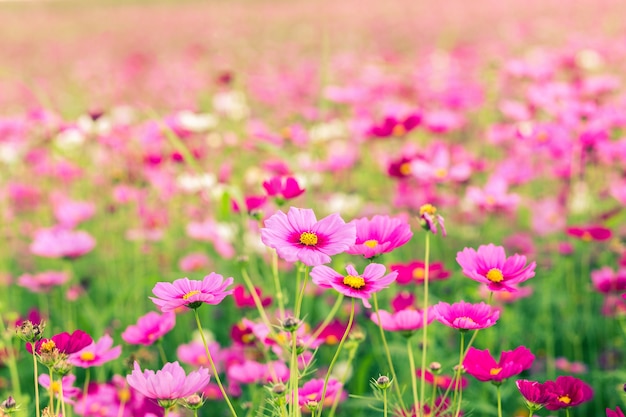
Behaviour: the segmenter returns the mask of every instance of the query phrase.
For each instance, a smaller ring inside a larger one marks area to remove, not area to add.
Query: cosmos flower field
[[[0,38],[0,286],[0,416],[180,417],[487,416],[623,416],[626,409],[626,78],[626,5],[616,0],[443,1],[435,6],[422,1],[295,1],[111,2],[9,2],[0,6],[0,21],[7,35]]]

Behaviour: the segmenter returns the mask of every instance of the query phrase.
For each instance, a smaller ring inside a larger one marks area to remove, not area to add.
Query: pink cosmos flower
[[[396,281],[399,285],[408,285],[412,283],[419,284],[423,284],[425,279],[425,263],[421,261],[413,261],[406,264],[394,264],[390,265],[390,269],[399,273]],[[440,262],[431,262],[428,269],[429,275],[429,281],[442,280],[446,279],[450,276],[450,272],[444,269],[444,265]]]
[[[464,330],[472,330],[488,328],[496,324],[500,314],[499,310],[495,309],[483,302],[476,304],[468,303],[464,301],[459,302],[451,305],[444,302],[440,302],[433,307],[437,320],[448,327]]]
[[[112,348],[113,342],[112,336],[105,335],[97,342],[93,342],[79,351],[72,354],[68,357],[68,362],[75,366],[86,368],[99,366],[109,361],[116,359],[120,356],[122,349],[121,345]]]
[[[38,378],[39,384],[45,388],[52,391],[54,398],[60,398],[62,387],[63,399],[66,404],[74,404],[77,396],[81,393],[81,389],[73,386],[76,379],[75,375],[70,374],[62,377],[60,381],[57,379],[51,382],[49,374],[41,374]]]
[[[554,364],[556,369],[569,373],[586,373],[588,368],[584,363],[575,361],[571,362],[565,357],[559,357],[555,359]]]
[[[347,275],[341,274],[326,266],[322,265],[314,267],[310,273],[313,282],[323,288],[332,288],[346,296],[361,299],[365,307],[370,308],[369,299],[372,293],[376,292],[388,287],[397,278],[397,272],[393,271],[385,276],[386,268],[380,264],[372,263],[367,266],[361,276],[351,264],[346,267]]]
[[[133,325],[129,325],[121,335],[122,339],[127,343],[134,345],[140,344],[146,346],[151,345],[170,331],[175,325],[176,319],[176,315],[172,312],[161,314],[154,312],[150,312],[138,319],[137,324]]]
[[[226,258],[232,258],[235,254],[235,250],[231,242],[234,235],[229,225],[216,222],[210,218],[202,222],[191,222],[188,224],[186,229],[187,235],[193,239],[212,243],[218,254]]]
[[[75,201],[62,197],[61,197],[54,200],[54,215],[59,224],[64,227],[70,228],[74,228],[80,223],[89,219],[95,214],[95,204],[90,202],[80,201]]]
[[[491,178],[483,188],[476,187],[472,186],[468,187],[466,197],[469,201],[482,210],[489,211],[514,211],[517,207],[520,200],[520,196],[516,194],[508,194],[508,184],[503,178],[497,178]]]
[[[209,371],[205,368],[201,368],[186,375],[184,370],[177,361],[172,363],[166,363],[161,370],[155,372],[151,370],[145,370],[143,374],[139,365],[135,360],[133,372],[126,377],[128,384],[134,389],[146,397],[158,400],[175,400],[184,398],[201,391],[208,385],[210,378]]]
[[[207,355],[202,341],[194,340],[187,344],[179,345],[177,349],[177,356],[181,362],[197,367],[202,366],[210,366],[210,362]],[[213,360],[219,373],[221,371],[222,353],[220,346],[217,342],[209,342],[208,347]]]
[[[436,375],[431,372],[427,370],[424,370],[424,379],[427,384],[435,385],[443,390],[446,390],[450,388],[454,388],[455,382],[456,377],[447,375],[440,374]],[[467,387],[468,381],[466,377],[461,377],[460,386],[463,389]],[[422,374],[422,370],[418,369],[416,372],[417,377],[421,379]]]
[[[189,254],[182,258],[179,262],[179,267],[181,271],[186,272],[191,272],[209,268],[210,261],[207,255],[201,252],[194,252]]]
[[[17,284],[36,293],[46,293],[56,286],[60,286],[69,280],[70,276],[66,272],[58,271],[46,271],[35,274],[24,274],[19,277],[17,281]]]
[[[44,257],[53,258],[65,258],[72,259],[77,258],[89,252],[95,247],[96,243],[92,236],[84,231],[76,231],[60,227],[39,229],[35,234],[34,240],[30,246],[30,250],[33,254]]]
[[[428,159],[424,158],[415,159],[411,161],[410,172],[418,181],[423,183],[448,181],[461,182],[467,180],[470,176],[472,172],[472,168],[468,160],[452,161],[453,155],[445,144],[441,143],[436,143],[428,150],[429,154]]]
[[[521,394],[524,398],[527,406],[531,411],[536,411],[542,408],[550,399],[552,395],[547,392],[545,384],[542,384],[536,381],[522,380],[517,380],[516,385]]]
[[[503,290],[513,292],[515,289],[514,284],[518,284],[532,278],[535,274],[535,269],[536,263],[534,262],[526,266],[526,257],[516,254],[507,258],[503,247],[491,244],[479,246],[478,251],[470,248],[466,248],[462,251],[457,253],[456,260],[461,266],[465,275],[474,280],[487,285],[491,291],[499,291]]]
[[[346,224],[336,212],[318,221],[312,209],[302,209],[291,207],[287,214],[279,211],[265,221],[265,228],[261,228],[261,237],[264,244],[275,249],[280,257],[289,262],[300,261],[307,265],[312,266],[320,265],[331,261],[331,256],[346,251],[356,240],[356,226],[350,223]]]
[[[606,410],[606,417],[626,417],[620,408],[621,407],[616,407],[615,411],[608,408]]]
[[[413,235],[409,224],[398,218],[394,218],[387,216],[375,215],[370,221],[366,218],[357,219],[352,221],[356,227],[356,242],[346,252],[350,254],[361,255],[366,258],[371,258],[380,254],[390,252],[408,242]]]
[[[279,176],[275,176],[268,180],[263,182],[263,186],[268,196],[280,198],[283,200],[288,200],[296,198],[305,192],[305,189],[302,189],[295,178],[290,176],[285,178]]]
[[[275,382],[287,381],[289,378],[289,368],[283,363],[279,361],[273,361],[269,363],[261,363],[250,360],[246,360],[242,363],[233,364],[229,367],[227,372],[228,380],[238,383],[245,384],[251,384],[256,383],[265,384],[269,382]]]
[[[426,312],[427,318],[427,324],[429,324],[436,318],[431,307],[427,311],[417,310],[410,308],[406,309],[390,313],[384,310],[379,310],[380,324],[378,320],[378,316],[375,312],[370,315],[370,319],[385,330],[390,331],[397,331],[405,333],[409,335],[416,330],[423,328],[424,320],[424,315]]]
[[[590,226],[582,226],[570,227],[566,230],[568,235],[582,240],[587,242],[594,241],[604,241],[609,239],[612,237],[612,233],[610,229],[600,226],[596,226],[592,225]]]
[[[321,402],[324,385],[324,379],[312,379],[304,384],[303,386],[298,389],[298,404],[304,407],[310,401]],[[336,396],[341,391],[343,384],[335,379],[330,378],[327,385],[324,403],[324,406],[332,404]]]
[[[398,117],[394,115],[388,115],[381,121],[372,125],[367,132],[370,136],[374,137],[383,138],[392,136],[401,137],[418,127],[422,119],[421,113],[416,112],[412,112],[407,115],[402,117]]]
[[[575,406],[587,401],[593,397],[593,391],[591,387],[581,380],[571,376],[560,376],[554,381],[545,381],[545,387],[546,391],[551,396],[546,405],[546,409],[553,411]]]
[[[591,278],[594,288],[599,292],[607,294],[613,292],[621,292],[626,291],[626,268],[622,268],[616,272],[609,267],[607,266],[591,272]]]
[[[233,277],[224,280],[222,275],[212,272],[201,281],[197,280],[190,280],[187,278],[176,279],[173,283],[161,282],[157,283],[153,289],[153,293],[157,296],[149,298],[164,312],[169,312],[181,307],[185,307],[193,309],[197,308],[204,303],[215,305],[220,303],[226,296],[232,294],[233,290],[226,288],[233,283]]]
[[[441,215],[437,214],[437,208],[431,204],[425,204],[420,206],[419,213],[419,218],[422,228],[433,233],[433,234],[437,234],[438,229],[437,225],[441,226],[442,235],[446,237],[447,233],[444,224],[444,219]]]
[[[252,296],[247,293],[245,287],[242,285],[237,285],[234,289],[233,296],[236,306],[240,308],[245,307],[255,308],[256,305]],[[263,307],[269,306],[272,302],[272,297],[269,296],[263,297],[260,288],[255,287],[255,291],[260,300]]]
[[[535,356],[525,346],[521,346],[511,351],[504,351],[501,355],[500,359],[497,363],[488,350],[480,350],[473,347],[470,347],[463,362],[463,366],[467,373],[473,376],[480,381],[501,382],[530,368],[535,358]]]

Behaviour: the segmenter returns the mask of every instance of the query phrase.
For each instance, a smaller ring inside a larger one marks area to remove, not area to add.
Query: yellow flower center
[[[412,274],[413,278],[420,280],[425,278],[425,272],[424,268],[419,267],[414,269]]]
[[[565,395],[563,396],[558,397],[558,398],[559,401],[566,404],[570,404],[571,403],[571,399],[568,395]]]
[[[61,385],[62,384],[58,381],[53,381],[50,385],[50,390],[54,393],[60,393]]]
[[[318,238],[316,234],[311,232],[304,232],[300,235],[299,242],[302,244],[308,246],[313,246],[317,245],[318,241]]]
[[[439,168],[435,170],[434,174],[436,178],[440,179],[444,179],[447,175],[447,170],[443,168]]]
[[[360,289],[365,286],[365,282],[363,278],[359,276],[355,276],[350,275],[346,276],[345,276],[343,280],[343,284],[348,286],[354,289]]]
[[[56,347],[56,345],[54,341],[53,340],[49,340],[47,341],[42,343],[40,347],[40,353],[51,353]]]
[[[80,359],[87,362],[92,361],[95,359],[95,354],[92,352],[84,352],[80,354]]]
[[[370,248],[373,248],[377,246],[378,245],[378,241],[374,239],[370,239],[372,240],[368,240],[363,243],[366,246]]]
[[[495,197],[489,195],[487,196],[486,196],[485,200],[488,205],[495,205],[496,201]]]
[[[497,268],[492,268],[487,272],[486,277],[486,278],[492,282],[497,283],[501,282],[504,278],[501,270]]]
[[[427,214],[434,215],[437,211],[436,207],[431,204],[425,204],[420,207],[420,216]]]
[[[129,389],[127,388],[123,388],[119,391],[118,392],[118,398],[121,404],[122,403],[123,404],[129,401],[131,397],[131,394]]]
[[[339,339],[334,335],[330,335],[326,337],[326,343],[332,345],[336,345],[339,341]]]
[[[186,300],[188,299],[196,294],[200,293],[200,291],[198,290],[193,290],[183,295],[182,299]]]
[[[493,376],[495,376],[499,374],[502,370],[502,368],[492,368],[490,371],[490,375]]]
[[[399,168],[400,173],[403,175],[409,175],[411,172],[411,164],[408,162],[404,162],[406,163],[401,164]]]
[[[403,136],[407,133],[407,131],[405,127],[401,124],[398,124],[393,128],[392,133],[393,135],[398,137]]]
[[[583,241],[588,242],[592,241],[593,239],[592,235],[587,231],[586,231],[582,234],[581,238]]]

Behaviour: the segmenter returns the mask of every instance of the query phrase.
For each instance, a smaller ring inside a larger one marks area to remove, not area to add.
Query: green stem
[[[290,370],[290,385],[292,394],[291,409],[290,415],[293,417],[297,417],[300,413],[299,398],[299,380],[297,354],[297,341],[296,330],[291,333],[291,347]]]
[[[35,397],[36,413],[36,417],[40,417],[40,404],[39,393],[38,370],[38,364],[36,356],[35,343],[31,341],[32,354],[33,358],[34,370],[34,379]]]
[[[0,314],[0,331],[2,335],[7,335],[4,339],[4,342],[7,347],[6,352],[7,357],[6,357],[5,361],[9,369],[11,380],[11,386],[13,390],[15,398],[19,401],[21,401],[21,387],[20,383],[19,374],[17,367],[13,345],[11,337],[8,337],[7,330],[4,324],[4,319]]]
[[[352,298],[351,303],[351,309],[348,324],[336,351],[332,359],[325,377],[321,400],[319,404],[319,411],[318,416],[321,417],[323,409],[329,379],[333,368],[337,360],[345,342],[351,329],[353,323],[355,312],[355,300],[356,299]]]
[[[429,288],[429,266],[430,244],[430,234],[428,231],[425,235],[425,250],[424,273],[424,284],[423,313],[422,344],[421,374],[420,383],[420,401],[419,403],[420,411],[418,415],[424,414],[422,409],[425,399],[425,376],[427,352],[427,347],[428,343],[427,340],[428,318]]]
[[[86,413],[87,407],[87,398],[88,390],[90,379],[90,368],[86,368],[86,374],[83,389],[83,400],[82,402],[84,413]]]
[[[465,331],[461,331],[461,339],[460,346],[459,363],[456,370],[455,387],[455,397],[459,396],[458,397],[457,409],[454,417],[459,417],[461,407],[462,399],[461,378],[462,365],[464,357],[464,347]]]
[[[407,409],[403,401],[402,395],[391,356],[388,344],[385,335],[384,330],[382,327],[382,322],[380,318],[377,297],[377,293],[374,293],[372,298],[375,312],[379,324],[378,326],[383,344],[385,351],[388,363],[393,379],[398,399],[398,400],[403,411]]]
[[[196,322],[208,359],[217,384],[228,406],[233,417],[237,417],[237,414],[223,386],[215,365],[208,347],[204,333],[201,324],[199,316],[197,309],[193,309]]]
[[[531,410],[530,408],[528,417],[532,417],[534,413],[532,409]]]
[[[302,287],[298,296],[294,311],[294,315],[296,319],[299,319],[301,308],[302,303],[304,296],[305,291],[307,284],[309,274],[308,267],[304,265],[303,269],[304,275],[302,282]]]
[[[407,349],[409,361],[411,377],[413,398],[413,407],[416,412],[416,416],[422,415],[423,411],[421,405],[423,403],[418,400],[417,387],[417,379],[416,374],[415,363],[412,346],[411,345],[411,339],[407,337]],[[422,373],[422,379],[423,377],[423,372]]]
[[[53,373],[52,371],[49,367],[49,370],[50,386],[48,390],[49,394],[49,409],[54,412],[55,408],[54,407],[54,399],[53,384],[54,386]]]
[[[341,398],[341,394],[343,390],[343,385],[346,381],[348,376],[348,370],[351,366],[353,362],[357,352],[358,348],[358,344],[355,343],[353,347],[349,351],[346,370],[342,376],[341,379],[342,386],[340,388],[334,399],[329,416],[330,417],[334,417],[336,409],[337,408]]]
[[[272,249],[272,273],[274,281],[275,290],[276,292],[275,296],[278,306],[281,320],[285,318],[284,296],[283,294],[278,272],[278,256],[276,251]]]
[[[566,413],[566,417],[570,417],[570,407],[566,407],[568,408],[565,408]]]
[[[261,300],[256,292],[256,291],[249,275],[246,269],[242,267],[241,272],[245,284],[252,297],[258,312],[262,320],[270,332],[272,332],[273,327],[266,313]],[[284,307],[281,311],[281,318],[284,318]]]
[[[498,413],[498,417],[502,417],[502,409],[501,394],[501,390],[500,385],[498,385],[496,386],[497,394],[497,399]]]
[[[384,417],[387,417],[388,415],[387,393],[387,389],[384,389],[383,392],[383,409]]]
[[[162,339],[160,337],[157,341],[157,348],[159,352],[160,357],[163,364],[163,365],[167,363],[167,357],[162,343]]]

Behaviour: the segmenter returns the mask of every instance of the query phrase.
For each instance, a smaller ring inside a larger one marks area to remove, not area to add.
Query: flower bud
[[[376,387],[382,390],[384,390],[390,387],[392,383],[392,381],[389,377],[385,375],[382,375],[377,378],[375,382]]]
[[[203,406],[204,402],[204,400],[200,395],[194,394],[184,399],[183,406],[189,409],[194,410],[198,409]]]
[[[429,370],[434,374],[438,374],[441,372],[442,366],[439,362],[433,362],[429,364]]]
[[[292,333],[296,331],[300,325],[300,321],[294,317],[290,316],[289,316],[282,321],[282,326],[285,331]]]
[[[35,324],[28,320],[24,320],[16,330],[18,337],[22,340],[28,343],[34,343],[38,341],[42,338],[43,332],[45,328],[45,321],[38,324]]]
[[[318,401],[312,400],[308,400],[305,404],[305,405],[309,411],[313,412],[316,411],[319,405]]]

